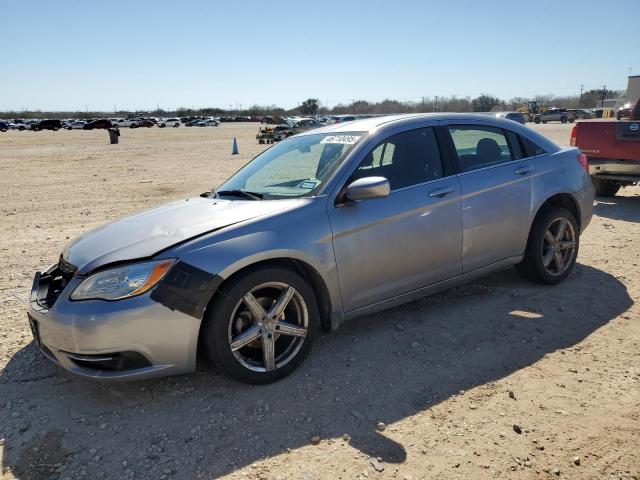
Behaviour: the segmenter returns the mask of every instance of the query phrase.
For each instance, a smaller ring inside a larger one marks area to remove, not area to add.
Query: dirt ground
[[[97,224],[169,200],[198,194],[216,185],[263,148],[254,141],[258,124],[224,124],[217,128],[196,128],[123,130],[120,145],[109,145],[105,131],[15,132],[0,134],[0,463],[4,479],[190,479],[194,478],[275,479],[601,479],[640,479],[640,188],[627,188],[613,199],[597,199],[594,219],[584,235],[575,272],[558,287],[543,287],[526,282],[512,269],[392,310],[354,320],[330,335],[322,335],[308,359],[293,375],[273,385],[255,387],[234,382],[202,365],[196,373],[153,381],[119,384],[94,383],[68,375],[42,358],[32,343],[24,306],[11,295],[27,293],[35,271],[54,262],[66,241]],[[563,145],[568,143],[570,125],[547,124],[534,127]],[[237,137],[241,155],[230,156],[233,136]]]

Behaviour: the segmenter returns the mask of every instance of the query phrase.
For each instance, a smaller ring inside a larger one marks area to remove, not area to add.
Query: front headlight
[[[93,274],[80,283],[71,294],[71,300],[85,300],[92,299],[117,300],[132,297],[143,293],[151,289],[160,281],[175,262],[173,259],[147,262],[132,264],[106,270]]]

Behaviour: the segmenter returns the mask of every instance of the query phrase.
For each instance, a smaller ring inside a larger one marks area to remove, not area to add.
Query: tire
[[[53,130],[53,131],[57,131],[60,129],[58,127],[54,127]]]
[[[165,128],[166,126],[166,124],[163,124],[159,125],[159,128]]]
[[[621,187],[617,184],[610,180],[600,179],[596,176],[592,176],[591,178],[595,191],[596,196],[605,197],[614,197]]]
[[[67,127],[67,130],[72,130],[72,127]]]
[[[577,223],[572,213],[567,209],[560,207],[551,207],[540,212],[535,219],[531,228],[524,257],[522,261],[517,267],[521,274],[530,280],[538,283],[550,285],[558,284],[570,274],[575,264],[579,249],[579,231]],[[550,243],[548,233],[554,238],[555,246]],[[563,233],[558,241],[561,225],[564,225]]]
[[[539,124],[541,122],[540,118],[535,117],[534,119],[534,123]]]
[[[22,126],[17,129],[20,131],[24,131],[25,129],[26,128]]]
[[[4,128],[4,127],[0,129],[0,131],[4,133],[5,132],[7,132],[7,128]]]
[[[177,122],[175,125],[174,123],[174,126],[172,127],[177,128],[180,126]]]
[[[304,279],[289,269],[269,267],[262,269],[250,270],[232,279],[219,291],[206,314],[202,335],[203,343],[213,365],[222,369],[225,373],[242,382],[253,384],[264,384],[273,382],[291,373],[304,359],[310,350],[319,328],[319,312],[314,292]],[[284,324],[281,316],[280,321],[257,324],[256,315],[252,314],[244,300],[245,296],[251,293],[265,311],[269,311],[277,299],[284,299],[283,293],[293,287],[293,292],[284,311],[285,318],[292,319]],[[270,338],[274,349],[271,366],[265,361],[264,346],[268,344]],[[253,340],[232,349],[232,344],[244,341],[238,338],[251,331]],[[297,333],[281,333],[284,327],[291,329]]]
[[[40,128],[35,126],[31,128],[33,129],[31,130],[36,131],[40,131]]]
[[[567,117],[561,117],[560,121],[562,122],[560,123],[566,123],[567,121]]]
[[[576,118],[569,118],[568,121],[570,123],[574,123],[575,119]]]
[[[542,121],[543,124],[546,124],[548,122],[546,121]]]

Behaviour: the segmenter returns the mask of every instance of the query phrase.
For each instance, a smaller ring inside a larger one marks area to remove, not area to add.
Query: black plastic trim
[[[161,280],[152,291],[150,298],[172,310],[176,310],[196,318],[202,318],[205,309],[213,295],[223,280],[219,275],[215,275],[183,262],[178,261]]]

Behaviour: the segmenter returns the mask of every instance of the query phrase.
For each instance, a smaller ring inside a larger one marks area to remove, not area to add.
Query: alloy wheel
[[[299,352],[307,335],[309,324],[308,308],[302,296],[294,287],[282,282],[269,282],[254,287],[239,300],[234,309],[228,324],[228,345],[237,361],[250,370],[258,372],[268,372],[279,368],[290,362]]]
[[[542,258],[543,265],[549,274],[555,276],[562,275],[572,263],[576,250],[576,232],[571,222],[566,217],[561,217],[553,220],[546,230],[543,241]]]

